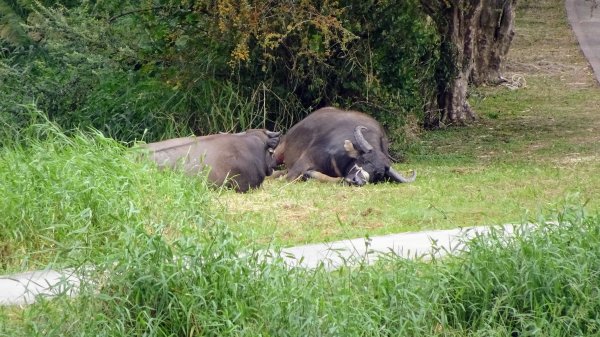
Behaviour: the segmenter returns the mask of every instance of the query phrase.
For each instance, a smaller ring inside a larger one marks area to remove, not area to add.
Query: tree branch
[[[154,6],[150,8],[132,10],[115,15],[108,20],[109,24],[118,19],[125,16],[132,14],[143,12],[154,11],[154,10],[163,9],[167,7],[163,5],[160,6]]]
[[[421,6],[426,14],[432,17],[436,16],[435,15],[440,13],[443,7],[442,8],[443,5],[441,1],[437,0],[420,0],[420,2]]]

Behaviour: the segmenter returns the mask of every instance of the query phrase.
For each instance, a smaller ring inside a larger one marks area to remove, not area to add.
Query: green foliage
[[[194,223],[200,227],[210,219],[204,211],[211,197],[203,178],[192,179],[170,171],[160,172],[151,164],[123,145],[94,131],[83,133],[77,130],[72,137],[66,135],[55,126],[38,117],[42,123],[32,125],[20,133],[22,138],[13,143],[6,143],[0,149],[0,195],[2,195],[0,229],[0,271],[17,266],[27,269],[74,256],[86,255],[92,248],[99,254],[129,226],[142,226],[156,223],[172,226],[174,232],[180,223]]]
[[[453,262],[449,268],[453,269],[444,285],[447,290],[446,297],[442,301],[448,325],[456,329],[471,331],[476,335],[509,334],[524,336],[534,335],[555,336],[590,336],[600,334],[600,326],[597,314],[599,308],[598,267],[597,259],[600,253],[596,243],[600,236],[599,217],[585,217],[580,209],[567,205],[566,209],[558,213],[559,225],[543,225],[534,230],[522,228],[516,235],[507,240],[501,233],[492,233],[492,239],[481,237],[469,244],[470,253],[464,258]]]
[[[417,1],[387,1],[383,3],[370,1],[284,1],[275,3],[265,0],[241,1],[220,0],[216,2],[202,1],[193,2],[168,1],[159,5],[141,4],[137,2],[85,2],[73,7],[48,7],[38,4],[27,12],[28,33],[39,40],[31,51],[15,50],[7,54],[3,62],[5,88],[0,105],[3,122],[19,127],[27,124],[21,105],[33,103],[66,129],[83,126],[92,126],[109,136],[128,141],[144,138],[149,141],[192,132],[202,134],[258,127],[285,129],[316,108],[327,104],[362,110],[373,114],[397,134],[408,116],[413,115],[419,119],[435,88],[435,71],[439,56],[437,35],[419,9]]]
[[[17,11],[12,7],[10,1],[0,0],[0,47],[10,46],[11,47],[23,47],[28,46],[31,42],[31,40],[22,26],[23,22]]]
[[[58,5],[70,7],[80,4],[78,0],[40,0],[36,1],[28,0],[0,0],[0,48],[5,49],[19,50],[30,46],[39,39],[39,35],[33,33],[26,28],[26,20],[30,13],[34,12],[34,8],[39,4],[45,6]]]
[[[64,262],[77,266],[87,278],[81,286],[79,295],[73,299],[62,296],[52,300],[39,300],[36,304],[22,310],[0,309],[0,333],[15,336],[96,336],[100,335],[121,336],[258,336],[302,336],[309,335],[332,336],[500,336],[513,335],[526,336],[540,334],[545,336],[594,335],[598,333],[598,271],[600,258],[600,217],[584,216],[581,210],[567,205],[566,211],[559,213],[559,225],[541,225],[536,229],[520,226],[510,238],[501,230],[492,230],[488,236],[480,236],[466,245],[468,250],[460,255],[432,261],[408,261],[389,255],[372,266],[348,266],[332,272],[319,267],[313,270],[289,269],[277,258],[265,259],[265,255],[250,247],[244,247],[221,223],[200,232],[194,223],[175,225],[181,234],[173,237],[168,227],[158,223],[127,221],[102,248],[86,246],[87,254],[70,254]],[[97,262],[94,268],[89,268],[88,261]]]
[[[273,117],[285,128],[287,120],[293,122],[315,107],[334,105],[362,110],[373,114],[392,130],[404,125],[407,114],[421,117],[426,104],[432,99],[435,86],[435,71],[439,56],[437,49],[438,40],[434,27],[430,25],[415,1],[396,1],[376,2],[372,1],[284,2],[275,7],[260,6],[258,1],[253,3],[254,8],[266,8],[256,26],[244,27],[248,33],[241,39],[248,48],[247,52],[233,53],[240,58],[238,68],[241,75],[242,88],[257,89],[251,83],[257,79],[276,95],[265,98],[272,111],[289,111],[290,102],[298,105],[299,113],[283,120],[277,114]],[[243,12],[228,21],[227,29],[233,30],[237,21],[245,22]]]

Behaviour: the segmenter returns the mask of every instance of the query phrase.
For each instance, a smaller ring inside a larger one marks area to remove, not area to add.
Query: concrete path
[[[0,305],[22,305],[34,303],[38,296],[51,297],[63,293],[74,295],[77,291],[80,280],[74,275],[72,270],[55,271],[53,270],[41,270],[37,271],[10,275],[0,277]]]
[[[367,238],[360,238],[320,244],[314,244],[285,248],[278,253],[290,268],[298,267],[303,268],[315,268],[321,264],[329,271],[345,265],[351,265],[360,262],[369,264],[374,262],[383,254],[392,253],[400,257],[409,259],[439,257],[464,250],[464,243],[476,235],[488,233],[489,227],[482,226],[459,229],[405,233]],[[0,305],[24,305],[33,303],[38,295],[46,297],[65,292],[71,296],[76,294],[81,280],[70,270],[57,271],[53,270],[43,270],[0,277]],[[514,226],[507,224],[504,228],[505,235],[513,234]],[[274,250],[263,252],[269,259],[278,254]]]
[[[282,249],[281,254],[288,266],[292,267],[315,268],[321,264],[328,270],[336,269],[342,266],[359,262],[370,264],[374,262],[383,254],[389,254],[408,259],[442,257],[449,254],[455,254],[464,250],[465,242],[477,235],[487,234],[491,227],[479,226],[445,230],[403,233],[367,238],[360,238],[321,244],[312,244]],[[514,224],[496,227],[503,230],[505,236],[513,235],[515,228]]]
[[[600,84],[600,0],[566,0],[566,6],[568,19],[577,38],[581,48],[593,69],[597,80]]]

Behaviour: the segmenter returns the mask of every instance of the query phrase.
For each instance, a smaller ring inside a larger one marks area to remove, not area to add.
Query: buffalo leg
[[[307,170],[303,175],[303,177],[316,179],[317,180],[322,182],[335,183],[340,182],[344,179],[340,177],[332,177],[320,172],[312,170]]]

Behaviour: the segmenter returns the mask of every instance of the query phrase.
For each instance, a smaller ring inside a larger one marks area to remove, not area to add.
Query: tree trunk
[[[512,40],[514,24],[514,11],[517,0],[421,0],[421,4],[425,11],[434,21],[442,39],[442,54],[446,64],[452,64],[455,72],[445,83],[439,83],[437,97],[437,106],[430,110],[425,117],[425,127],[436,128],[448,125],[461,125],[476,119],[476,115],[469,105],[467,98],[468,84],[480,85],[484,83],[500,83],[502,63]]]
[[[497,84],[504,81],[501,75],[502,67],[502,63],[508,51],[514,35],[514,24],[516,0],[483,0],[483,4],[478,24],[477,53],[475,56],[475,63],[470,80],[474,85],[489,84]]]

